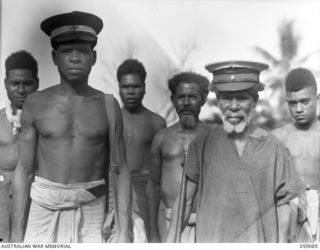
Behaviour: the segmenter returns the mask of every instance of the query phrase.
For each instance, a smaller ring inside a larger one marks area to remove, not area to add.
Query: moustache
[[[13,97],[14,100],[18,100],[19,101],[24,100],[28,97],[26,96],[17,96]]]
[[[179,113],[182,114],[193,114],[196,112],[192,109],[182,109],[182,111],[181,109]]]
[[[245,117],[248,115],[243,111],[239,111],[235,113],[235,112],[226,111],[224,114],[225,117]]]

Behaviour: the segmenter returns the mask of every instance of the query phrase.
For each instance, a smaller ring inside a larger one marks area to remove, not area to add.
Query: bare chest
[[[92,100],[88,101],[80,100],[79,101],[59,102],[51,106],[47,105],[37,114],[35,121],[35,125],[40,135],[46,138],[66,138],[81,137],[91,139],[98,139],[106,136],[108,128],[107,119],[104,102],[100,100]]]
[[[146,120],[133,120],[125,119],[124,117],[124,139],[126,143],[126,144],[145,145],[151,145],[153,137],[156,131],[152,123]]]
[[[8,121],[2,119],[0,122],[0,170],[13,170],[15,167],[17,163],[18,152],[17,141],[17,136],[14,136],[12,132],[12,127]]]
[[[319,161],[320,143],[320,134],[315,132],[311,132],[309,133],[303,133],[305,134],[299,133],[294,133],[288,134],[288,136],[284,138],[284,143],[289,149],[291,154],[294,158],[296,160],[311,161],[315,160]]]
[[[17,137],[13,135],[13,126],[5,119],[7,118],[4,118],[0,120],[0,145],[8,145],[15,144],[17,140]]]
[[[163,159],[167,161],[174,161],[182,158],[184,153],[188,148],[196,136],[196,134],[188,134],[186,135],[182,134],[178,134],[176,135],[171,135],[166,137],[163,144],[162,143],[161,150]]]

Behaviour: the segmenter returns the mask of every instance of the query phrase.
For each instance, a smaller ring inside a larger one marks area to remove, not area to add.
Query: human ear
[[[57,60],[56,51],[54,50],[52,50],[52,58],[55,66],[56,64],[57,66]]]
[[[95,64],[97,59],[97,55],[96,51],[93,51],[93,66]]]

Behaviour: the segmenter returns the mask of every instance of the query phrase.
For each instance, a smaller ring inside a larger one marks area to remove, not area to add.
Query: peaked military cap
[[[259,76],[260,72],[267,69],[269,66],[266,64],[256,62],[242,61],[224,61],[226,62],[215,63],[205,66],[206,69],[213,74],[213,79],[212,83],[214,88],[215,88],[219,91],[238,91],[248,89],[252,87],[256,84],[260,84]]]
[[[72,11],[74,12],[65,13],[53,16],[46,19],[42,22],[40,26],[42,31],[43,31],[50,37],[52,41],[62,42],[65,41],[78,39],[86,41],[97,41],[97,36],[102,29],[103,25],[103,21],[98,17],[90,13],[83,12],[77,11]]]

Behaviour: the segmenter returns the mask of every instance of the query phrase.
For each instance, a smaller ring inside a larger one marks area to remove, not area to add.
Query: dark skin
[[[16,113],[18,109],[21,109],[26,98],[29,95],[38,89],[38,78],[34,75],[32,71],[28,69],[13,69],[9,70],[5,79],[4,80],[7,93],[9,99],[11,103],[11,107],[14,113]],[[18,145],[17,141],[18,135],[13,135],[13,128],[12,124],[7,120],[4,108],[0,112],[0,171],[6,173],[12,173],[16,167],[18,159]],[[10,233],[10,229],[5,228],[7,235],[2,235],[3,241],[5,242],[9,242]],[[10,216],[10,212],[8,210],[9,220],[11,220]],[[0,227],[4,226],[6,227],[9,225],[0,225]]]
[[[166,129],[159,131],[155,136],[152,143],[151,153],[150,176],[148,185],[148,189],[151,225],[151,236],[153,242],[159,242],[159,235],[157,225],[158,211],[159,205],[161,200],[167,208],[172,208],[176,199],[179,195],[182,175],[182,169],[181,165],[183,161],[185,151],[195,137],[205,130],[210,128],[205,124],[201,123],[198,118],[201,107],[206,101],[201,96],[199,86],[195,83],[180,83],[171,99],[180,118],[178,122]]]
[[[273,132],[281,141],[284,144],[288,147],[291,153],[294,165],[302,181],[313,189],[320,189],[320,132],[320,122],[316,119],[317,103],[316,89],[311,87],[307,87],[295,92],[286,91],[286,97],[290,113],[294,121],[286,126],[275,130]]]
[[[150,111],[150,110],[143,106],[142,101],[145,91],[145,85],[138,74],[129,74],[121,76],[119,87],[120,96],[124,104],[122,110],[122,115],[124,122],[124,137],[127,153],[128,168],[132,172],[141,172],[149,173],[149,161],[151,148],[151,144],[154,134],[159,130],[166,127],[165,120],[160,116]]]
[[[88,85],[88,76],[96,60],[96,54],[88,43],[80,42],[60,45],[52,54],[53,60],[60,74],[60,84],[31,95],[26,102],[23,110],[22,123],[22,131],[19,141],[19,149],[21,153],[15,173],[14,190],[15,202],[14,241],[18,242],[22,241],[26,222],[26,213],[27,195],[30,185],[28,177],[34,174],[34,164],[36,157],[38,161],[38,175],[51,181],[66,184],[94,181],[105,177],[106,163],[109,150],[107,145],[108,135],[108,125],[103,93],[93,88]],[[120,155],[120,173],[118,179],[118,191],[120,234],[118,238],[118,242],[129,242],[131,238],[130,220],[131,216],[131,207],[130,176],[126,164],[125,148],[123,141],[121,112],[117,101],[115,106],[116,140],[117,149]]]
[[[254,109],[256,102],[253,98],[250,93],[244,90],[244,91],[221,92],[218,96],[218,104],[223,116],[225,116],[225,122],[229,122],[230,124],[237,125],[249,118],[249,115]],[[184,206],[184,216],[181,231],[182,232],[188,221],[191,215],[194,201],[199,184],[186,177],[186,200]],[[277,206],[278,227],[279,235],[279,242],[287,242],[287,234],[289,226],[290,214],[290,208],[288,202],[280,206]],[[234,143],[235,148],[240,156],[241,157],[249,136],[253,132],[252,125],[249,121],[245,126],[243,131],[233,132],[229,137]],[[167,238],[167,242],[174,242],[176,237],[176,230],[178,222],[178,215],[179,201],[180,197],[178,196],[173,205],[173,211],[170,222],[170,230]]]
[[[33,75],[32,71],[28,69],[13,69],[9,70],[8,74],[4,81],[8,97],[11,103],[11,107],[14,113],[17,109],[21,109],[26,98],[29,95],[38,89],[39,84],[38,83],[39,81],[37,77]],[[13,171],[17,164],[18,153],[17,152],[17,136],[13,135],[12,130],[12,126],[7,119],[4,110],[2,110],[3,114],[0,124],[0,170]]]
[[[154,113],[142,105],[142,101],[145,93],[145,84],[138,74],[127,74],[122,76],[121,77],[119,83],[119,93],[124,105],[121,111],[124,123],[124,139],[126,148],[128,165],[129,171],[132,173],[138,173],[149,174],[149,165],[151,154],[151,146],[152,140],[156,132],[166,127],[165,120],[159,115]],[[149,214],[147,209],[146,211],[146,205],[147,201],[146,194],[143,195],[136,191],[133,184],[133,209],[141,216],[145,223],[147,234],[150,232],[149,225]]]

